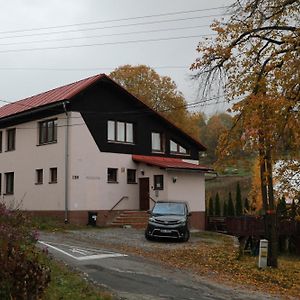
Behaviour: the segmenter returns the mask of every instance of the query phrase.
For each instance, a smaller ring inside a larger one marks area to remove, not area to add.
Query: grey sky
[[[118,66],[126,64],[145,64],[155,68],[159,74],[169,76],[177,82],[178,87],[184,94],[188,102],[197,101],[196,96],[197,85],[193,84],[189,78],[189,66],[197,56],[195,49],[202,35],[211,33],[209,26],[214,17],[194,18],[196,17],[223,14],[225,9],[221,9],[166,16],[128,20],[42,30],[15,32],[11,31],[71,24],[120,19],[210,8],[229,5],[230,0],[212,0],[208,1],[192,0],[150,0],[50,0],[46,1],[36,0],[12,0],[8,1],[0,0],[0,29],[0,99],[8,101],[18,100],[98,73],[108,73]],[[224,104],[197,107],[199,111],[204,111],[209,114],[224,110]],[[75,47],[63,49],[57,49],[18,51],[22,49],[26,49],[84,45],[88,44],[107,44],[84,47]],[[138,41],[144,39],[167,39],[158,41],[126,43],[117,44],[116,42]],[[199,26],[198,28],[180,29],[165,31],[161,30]],[[103,35],[126,33],[136,33],[110,36]],[[155,32],[139,33],[135,32],[151,30]],[[187,37],[194,37],[170,40],[170,38]],[[151,24],[138,25],[138,23],[151,22]],[[104,28],[105,29],[87,30],[89,28]],[[169,22],[164,20],[185,19]],[[65,33],[54,33],[52,32],[70,31]],[[44,42],[49,39],[61,40]],[[5,52],[11,50],[19,50],[15,52]],[[152,23],[157,20],[161,23]],[[179,66],[187,68],[174,68]],[[136,24],[130,26],[124,24]],[[112,28],[106,27],[119,26]],[[3,33],[8,31],[12,33]]]

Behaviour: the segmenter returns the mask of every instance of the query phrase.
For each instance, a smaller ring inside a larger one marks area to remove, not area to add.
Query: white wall
[[[149,177],[150,185],[150,197],[156,200],[184,200],[189,202],[192,211],[205,211],[204,196],[204,176],[199,173],[174,172],[143,164],[133,162],[131,154],[104,153],[99,150],[93,138],[79,113],[71,112],[69,116],[69,153],[68,166],[69,170],[68,183],[68,210],[109,210],[124,196],[128,196],[114,209],[139,209],[139,184],[127,184],[127,176],[126,169],[137,169],[137,180],[142,177]],[[38,146],[38,124],[39,120],[25,123],[11,128],[16,128],[16,151],[0,153],[0,173],[2,173],[2,201],[18,204],[22,201],[21,208],[29,210],[65,210],[65,151],[66,117],[64,113],[56,116],[58,120],[58,143]],[[5,172],[15,172],[15,194],[10,196],[3,195],[5,182],[4,177]],[[153,175],[164,175],[164,190],[156,192],[153,188]],[[107,183],[107,168],[118,168],[118,183]],[[50,167],[58,167],[58,183],[49,185],[49,171]],[[44,183],[36,186],[36,169],[44,169]],[[3,133],[3,152],[6,148],[5,142],[6,138],[4,128]],[[173,184],[173,177],[177,177],[177,181]],[[141,170],[145,171],[143,176]],[[151,207],[153,202],[149,201]]]
[[[16,128],[16,143],[15,150],[6,152],[6,129],[1,129],[3,135],[2,144],[3,151],[0,155],[0,172],[2,175],[2,187],[1,200],[14,206],[19,206],[23,209],[34,210],[60,210],[64,209],[64,152],[65,115],[61,114],[56,116],[58,119],[58,131],[57,136],[58,142],[51,144],[38,146],[38,121],[27,122],[10,128]],[[4,172],[14,172],[14,195],[4,195],[5,191],[5,179]],[[49,167],[58,167],[58,182],[55,184],[49,184]],[[44,183],[41,185],[36,185],[36,169],[44,169]]]

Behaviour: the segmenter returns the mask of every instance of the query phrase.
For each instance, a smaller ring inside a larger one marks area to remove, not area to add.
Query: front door
[[[140,210],[144,210],[143,211],[149,210],[149,178],[140,178],[139,181],[139,185],[140,203]]]

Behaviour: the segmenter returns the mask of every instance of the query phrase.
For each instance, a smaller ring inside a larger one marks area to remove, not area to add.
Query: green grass
[[[60,220],[58,218],[43,216],[44,217],[38,216],[34,216],[30,218],[32,226],[33,229],[45,231],[57,231],[62,232],[66,230],[78,230],[83,229],[85,230],[89,228],[95,229],[100,227],[97,227],[89,226],[85,225],[65,224]]]
[[[113,299],[110,293],[106,291],[101,290],[100,287],[98,288],[87,281],[82,277],[82,275],[71,269],[61,263],[54,260],[47,260],[47,264],[48,264],[51,270],[51,281],[43,296],[42,300],[73,300],[77,299],[84,300],[109,300]]]

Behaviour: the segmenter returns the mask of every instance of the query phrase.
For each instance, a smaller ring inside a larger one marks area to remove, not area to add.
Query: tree
[[[228,216],[233,216],[235,215],[235,211],[234,204],[232,198],[231,192],[229,192],[228,205]]]
[[[226,200],[224,200],[223,205],[223,216],[226,217],[228,216],[228,206]]]
[[[233,149],[248,149],[259,154],[260,170],[261,192],[266,224],[266,231],[269,241],[268,265],[277,267],[277,239],[275,205],[273,190],[272,165],[272,160],[278,153],[284,139],[290,154],[298,154],[300,142],[300,120],[299,116],[300,88],[300,58],[299,25],[300,3],[296,0],[238,0],[231,8],[231,16],[227,22],[223,23],[216,21],[211,28],[217,32],[217,37],[201,42],[197,49],[200,55],[191,68],[197,70],[196,77],[202,80],[203,93],[207,93],[213,84],[219,81],[229,102],[238,96],[243,99],[232,107],[235,112],[234,125],[222,139],[222,144],[219,149],[219,154],[227,157],[232,154]]]
[[[248,198],[245,198],[244,205],[244,214],[247,213],[245,214],[249,213],[250,209],[250,206]]]
[[[235,200],[236,207],[235,205],[236,211],[236,216],[241,216],[243,213],[242,201],[240,185],[238,181],[236,189],[236,202]]]
[[[277,205],[277,212],[280,217],[286,217],[287,215],[287,208],[285,198],[286,197],[282,196]]]
[[[205,144],[207,148],[207,156],[209,160],[211,163],[215,162],[217,158],[216,155],[216,151],[218,143],[219,138],[225,131],[230,129],[232,125],[232,118],[229,114],[223,113],[219,114],[212,115],[209,119],[208,118],[207,124],[203,124],[200,128],[200,135],[201,139],[205,141]]]
[[[209,202],[208,212],[208,216],[213,216],[214,214],[214,208],[213,201],[212,197],[210,197]]]
[[[216,216],[220,216],[221,214],[220,201],[218,192],[217,191],[215,198],[215,204],[214,215]]]
[[[200,126],[204,121],[204,115],[200,113],[190,113],[187,109],[187,103],[182,93],[178,90],[175,82],[169,76],[161,76],[153,69],[145,65],[132,66],[130,65],[125,65],[117,68],[108,75],[119,84],[139,99],[156,111],[163,115],[172,122],[183,129],[195,138],[199,139],[199,130]]]

